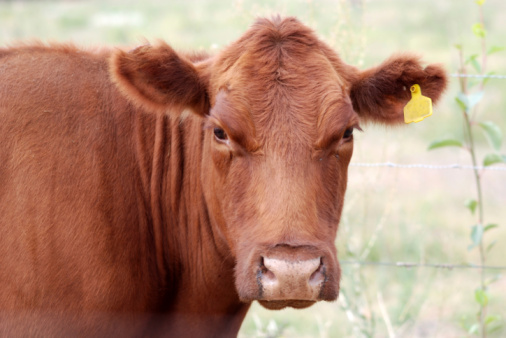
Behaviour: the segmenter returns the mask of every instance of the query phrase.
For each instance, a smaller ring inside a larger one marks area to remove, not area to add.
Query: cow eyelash
[[[350,127],[345,130],[342,137],[342,141],[347,142],[349,142],[353,140],[353,135],[354,129],[362,130],[361,128],[357,126],[352,126],[354,127]],[[336,158],[339,160],[340,159],[339,154],[335,153],[334,156]]]
[[[342,138],[345,140],[350,140],[353,136],[353,132],[355,128],[353,127],[349,127],[351,128],[347,128],[344,133]]]
[[[228,140],[228,136],[225,131],[221,128],[217,127],[214,127],[213,132],[216,139],[217,140],[222,142]]]

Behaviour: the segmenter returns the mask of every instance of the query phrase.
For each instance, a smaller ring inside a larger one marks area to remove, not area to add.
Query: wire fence
[[[478,166],[455,164],[438,165],[428,164],[400,164],[389,162],[385,162],[383,163],[350,163],[350,166],[361,167],[380,167],[403,168],[407,168],[436,169],[434,170],[443,169],[485,170],[506,171],[506,166]],[[506,79],[506,75],[486,74],[469,74],[453,73],[451,77],[481,78],[502,79]]]
[[[427,263],[399,262],[385,262],[340,260],[340,264],[345,265],[376,266],[399,268],[431,268],[451,270],[456,269],[480,269],[487,270],[506,271],[506,266],[488,266],[468,264]],[[359,167],[384,167],[391,168],[414,169],[448,170],[448,169],[471,170],[483,170],[506,171],[506,166],[479,166],[456,164],[435,165],[433,164],[402,164],[389,162],[375,163],[358,163],[350,163],[350,166]],[[506,79],[506,75],[484,74],[463,74],[455,73],[450,75],[452,77],[479,78],[502,79]]]
[[[496,270],[506,270],[506,266],[487,266],[467,264],[445,264],[423,263],[401,262],[384,262],[362,261],[351,261],[345,260],[340,262],[340,264],[347,265],[375,266],[411,268],[435,268],[451,270],[456,269],[473,269]]]
[[[415,169],[419,168],[424,169],[436,169],[434,170],[443,169],[450,169],[479,170],[485,170],[506,171],[506,166],[478,166],[455,164],[442,165],[422,164],[399,164],[390,162],[376,163],[360,163],[350,163],[350,166],[361,167],[379,167],[402,168]]]
[[[453,77],[461,78],[459,77],[472,78],[481,78],[500,79],[506,79],[506,75],[486,74],[466,74],[454,73],[450,75]]]

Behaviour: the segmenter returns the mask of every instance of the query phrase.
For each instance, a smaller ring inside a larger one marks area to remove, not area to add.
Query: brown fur
[[[392,58],[379,66],[362,72],[343,63],[336,54],[294,18],[259,19],[240,39],[215,56],[182,55],[163,43],[139,47],[130,52],[103,50],[89,53],[67,45],[29,45],[0,50],[0,336],[40,335],[45,336],[231,336],[236,335],[251,301],[259,298],[267,308],[304,307],[313,303],[287,299],[271,303],[263,298],[256,279],[260,258],[270,254],[280,259],[321,257],[327,278],[318,299],[331,301],[337,297],[340,276],[334,242],[341,212],[354,140],[342,137],[347,129],[358,128],[361,121],[399,123],[411,84],[419,83],[424,94],[437,101],[446,84],[445,72],[438,66],[421,67],[418,58],[403,55]],[[215,140],[214,128],[222,128],[228,136],[226,141]]]

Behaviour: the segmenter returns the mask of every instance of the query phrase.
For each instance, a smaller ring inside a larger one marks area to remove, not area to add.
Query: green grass
[[[312,27],[350,63],[362,67],[373,66],[398,50],[420,53],[426,61],[443,63],[451,73],[456,72],[457,54],[452,45],[462,43],[468,54],[479,52],[479,41],[471,34],[470,26],[479,19],[474,1],[425,1],[386,0],[364,1],[324,0],[251,1],[247,0],[223,1],[163,1],[103,0],[99,1],[35,2],[0,2],[0,45],[33,38],[45,41],[72,41],[85,47],[103,44],[137,45],[144,40],[164,39],[178,49],[218,49],[236,39],[257,16],[267,16],[277,13],[296,16]],[[472,171],[350,167],[349,186],[337,243],[340,259],[385,262],[478,263],[477,251],[468,251],[469,231],[474,219],[463,206],[464,199],[474,196]],[[478,309],[474,300],[474,290],[479,284],[479,271],[468,269],[440,270],[428,268],[405,268],[343,265],[342,289],[345,296],[335,303],[322,303],[305,310],[267,311],[257,304],[253,305],[241,329],[240,336],[276,336],[299,337],[388,336],[382,305],[398,336],[466,337],[464,328],[474,321]],[[354,162],[430,163],[435,164],[470,163],[467,153],[456,149],[426,150],[430,142],[445,136],[462,137],[462,118],[454,101],[458,82],[453,78],[445,99],[435,110],[434,116],[421,123],[394,129],[370,126],[356,136]],[[486,260],[489,265],[506,265],[506,177],[504,172],[490,171],[483,176],[486,221],[501,224],[491,237],[499,242]],[[490,80],[480,114],[506,129],[506,80]],[[487,45],[505,45],[506,2],[489,0],[485,5],[485,21],[488,27]],[[506,318],[506,282],[504,278],[491,286],[489,311]],[[506,75],[505,52],[490,57],[488,69]],[[485,139],[478,135],[478,155],[485,155]],[[373,236],[375,240],[366,257],[360,257]],[[506,335],[504,329],[489,336],[498,337]]]

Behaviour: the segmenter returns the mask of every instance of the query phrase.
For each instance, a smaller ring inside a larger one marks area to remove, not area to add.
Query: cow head
[[[436,102],[446,85],[446,77],[442,68],[433,64],[423,69],[417,57],[402,55],[393,57],[377,67],[362,71],[343,63],[335,52],[317,38],[311,30],[292,18],[276,20],[259,19],[241,38],[214,57],[199,59],[180,55],[162,42],[157,46],[143,46],[128,53],[119,51],[112,57],[111,68],[112,78],[127,97],[148,110],[166,112],[169,107],[189,108],[202,118],[203,147],[201,179],[215,237],[235,259],[235,284],[240,299],[247,302],[258,299],[267,308],[306,307],[319,300],[336,300],[339,290],[340,271],[334,244],[347,183],[347,171],[353,150],[353,134],[364,121],[393,124],[403,122],[402,110],[410,97],[409,87],[418,83],[424,94]]]

